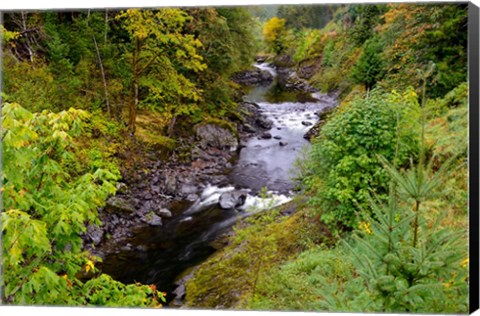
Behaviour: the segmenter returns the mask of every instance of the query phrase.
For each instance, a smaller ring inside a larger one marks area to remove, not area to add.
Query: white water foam
[[[260,211],[270,209],[275,207],[286,203],[292,200],[292,198],[288,196],[281,194],[277,194],[273,192],[267,192],[267,197],[262,198],[262,197],[249,195],[248,194],[245,203],[238,209],[242,210],[253,211]]]
[[[274,77],[277,75],[276,71],[271,66],[269,63],[261,63],[259,64],[257,63],[253,66],[261,70],[264,70],[268,72]]]
[[[278,194],[272,191],[266,193],[266,197],[262,197],[248,194],[244,204],[237,209],[242,210],[263,210],[272,208],[288,202],[293,198],[283,194]],[[224,193],[235,190],[234,186],[220,187],[209,185],[204,189],[199,199],[183,214],[187,215],[191,215],[199,212],[209,206],[219,203],[220,196]],[[241,191],[249,192],[250,190],[246,189]]]
[[[200,198],[196,200],[192,206],[190,206],[188,210],[183,213],[186,215],[190,215],[198,212],[207,207],[218,203],[220,197],[223,193],[232,191],[235,189],[233,186],[229,186],[222,188],[216,186],[208,185],[204,190],[200,196]]]

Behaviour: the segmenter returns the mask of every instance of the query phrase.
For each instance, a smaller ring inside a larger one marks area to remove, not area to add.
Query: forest
[[[0,32],[2,39],[3,86],[2,97],[2,255],[1,304],[34,305],[193,308],[257,310],[361,312],[468,313],[469,307],[468,206],[468,76],[467,72],[468,6],[462,3],[397,3],[379,4],[283,5],[56,11],[21,11],[4,13]]]

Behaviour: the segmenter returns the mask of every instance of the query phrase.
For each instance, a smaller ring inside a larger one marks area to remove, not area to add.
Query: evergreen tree
[[[364,84],[367,90],[370,91],[378,81],[382,79],[385,74],[385,63],[382,57],[383,45],[382,41],[377,37],[367,40],[364,46],[363,51],[352,70],[351,75],[356,84]]]

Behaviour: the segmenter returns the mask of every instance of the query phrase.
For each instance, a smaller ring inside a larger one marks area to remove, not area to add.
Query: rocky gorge
[[[256,194],[265,187],[271,190],[277,204],[285,203],[292,194],[293,184],[289,171],[299,151],[320,128],[322,114],[335,106],[336,96],[321,94],[296,75],[292,69],[275,69],[266,63],[259,64],[251,71],[238,74],[232,79],[248,87],[249,91],[244,101],[237,104],[243,119],[228,126],[211,123],[199,124],[193,127],[193,135],[181,140],[190,147],[187,159],[181,159],[175,152],[165,161],[159,159],[155,152],[146,152],[135,174],[124,174],[122,179],[117,185],[117,194],[109,198],[104,208],[100,210],[101,227],[90,225],[84,237],[85,248],[103,259],[102,270],[125,283],[134,282],[155,283],[160,288],[169,293],[168,300],[172,300],[175,287],[174,281],[182,271],[197,264],[222,245],[222,238],[237,219],[247,215],[238,213],[262,201]],[[177,298],[185,294],[176,290]],[[280,159],[271,159],[272,155]]]

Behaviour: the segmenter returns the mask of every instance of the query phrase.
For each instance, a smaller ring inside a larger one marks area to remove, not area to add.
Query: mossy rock
[[[305,206],[297,201],[288,203],[278,208],[263,212],[239,223],[234,229],[236,233],[230,237],[228,246],[213,255],[206,261],[198,267],[193,276],[186,284],[186,305],[190,307],[231,309],[229,308],[242,308],[242,304],[255,292],[256,280],[263,275],[268,275],[269,271],[273,269],[290,258],[316,244],[323,242],[326,235],[318,226],[312,218],[306,215]],[[290,217],[280,216],[282,212],[293,207],[298,211]]]
[[[238,131],[236,125],[233,123],[219,118],[211,117],[207,117],[202,121],[201,125],[210,124],[216,125],[229,131],[237,137],[238,137]]]

